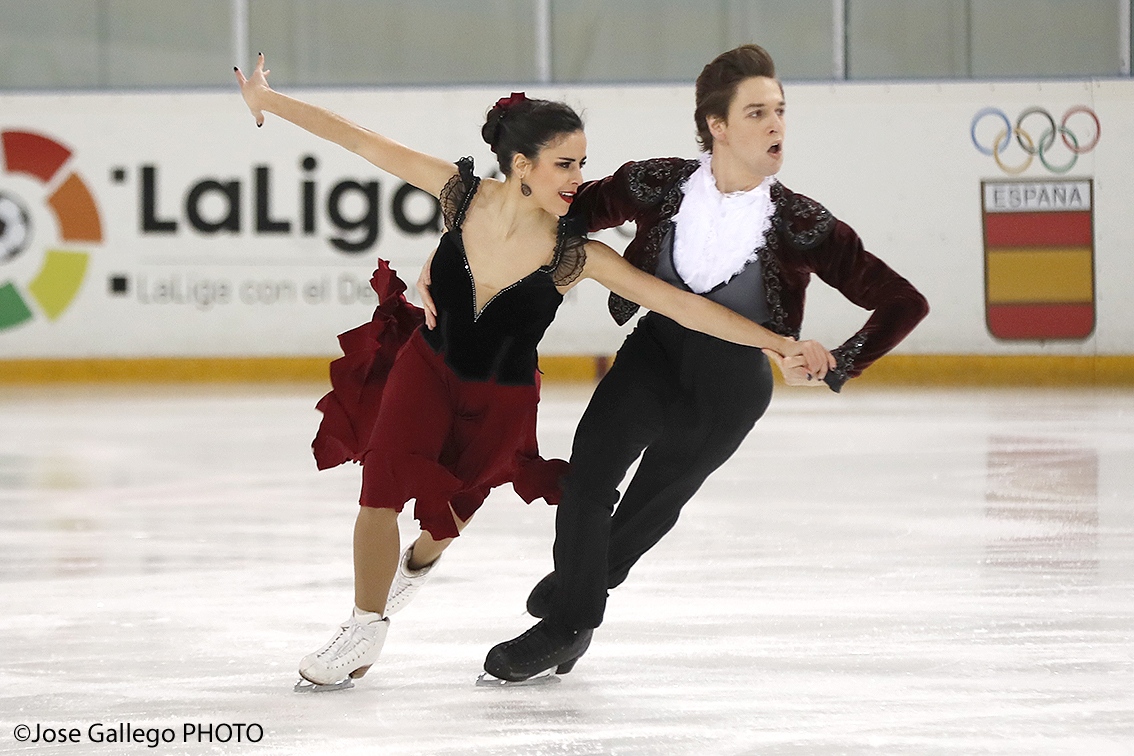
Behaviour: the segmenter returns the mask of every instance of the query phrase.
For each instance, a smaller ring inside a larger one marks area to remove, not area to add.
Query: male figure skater
[[[806,289],[812,272],[872,315],[852,337],[831,352],[831,368],[823,379],[807,372],[798,359],[786,360],[689,330],[656,313],[647,314],[624,342],[609,373],[599,383],[577,429],[556,523],[554,570],[535,587],[528,600],[528,611],[542,620],[519,637],[495,646],[486,656],[485,671],[504,681],[521,681],[548,670],[568,673],[589,645],[594,628],[601,624],[609,590],[624,582],[632,566],[675,525],[681,509],[708,476],[733,454],[769,404],[773,382],[768,358],[775,359],[788,385],[826,385],[835,392],[901,341],[928,312],[927,300],[907,281],[865,249],[856,233],[816,202],[783,186],[775,178],[784,158],[784,96],[769,53],[753,44],[722,53],[697,78],[695,118],[702,159],[661,158],[627,163],[611,176],[580,187],[571,212],[581,214],[592,231],[635,220],[638,229],[624,256],[639,268],[717,301],[780,334],[799,338]],[[639,306],[612,294],[608,305],[615,320],[623,325]],[[616,510],[617,487],[637,457],[642,461]]]

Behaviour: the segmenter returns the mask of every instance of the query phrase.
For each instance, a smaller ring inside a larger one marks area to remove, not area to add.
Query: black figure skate
[[[518,637],[500,644],[490,650],[484,663],[485,673],[478,680],[477,685],[505,685],[523,683],[540,678],[547,678],[547,682],[558,679],[555,675],[568,674],[588,648],[593,635],[593,629],[573,630],[558,626],[545,619],[540,622]]]

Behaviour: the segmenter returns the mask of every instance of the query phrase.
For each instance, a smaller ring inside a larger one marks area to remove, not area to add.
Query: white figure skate
[[[379,657],[389,628],[389,619],[374,613],[360,612],[356,609],[335,635],[322,649],[306,656],[300,661],[299,672],[302,679],[295,686],[295,692],[318,692],[353,688],[353,680],[362,677]]]
[[[399,611],[407,605],[426,582],[430,573],[440,560],[440,556],[430,564],[417,570],[410,570],[409,565],[413,549],[412,544],[402,552],[394,578],[389,591],[386,607],[386,616],[391,615]]]

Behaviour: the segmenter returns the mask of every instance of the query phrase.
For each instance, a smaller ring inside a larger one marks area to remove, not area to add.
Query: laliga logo
[[[38,271],[22,289],[14,280],[4,280],[3,271],[6,267],[26,267],[27,255],[36,231],[35,218],[43,215],[38,209],[41,201],[54,218],[58,242],[103,242],[102,227],[96,204],[87,186],[78,174],[64,168],[72,153],[68,148],[43,135],[20,131],[4,131],[0,133],[4,171],[0,175],[0,332],[34,319],[33,306],[49,320],[56,320],[74,300],[86,274],[89,253],[73,249],[45,249]],[[9,183],[23,182],[34,197],[36,211],[30,212],[20,195],[5,188]],[[53,245],[52,236],[46,236],[40,248]]]
[[[1037,156],[1045,168],[1056,174],[1066,174],[1076,163],[1080,155],[1091,152],[1097,144],[1101,135],[1100,121],[1092,109],[1082,104],[1067,109],[1057,126],[1053,116],[1043,107],[1030,107],[1021,112],[1013,124],[1001,109],[993,107],[983,108],[974,115],[970,127],[970,134],[973,144],[980,153],[991,156],[1004,174],[1015,175],[1023,173]],[[1013,149],[1013,141],[1023,153],[1023,158],[1015,165],[1006,165],[1001,156]],[[1049,159],[1053,150],[1071,155],[1062,165],[1052,163]],[[1037,139],[1025,126],[1025,120],[1034,129],[1037,123],[1041,130]],[[1076,125],[1084,131],[1073,130],[1069,124],[1075,115]]]

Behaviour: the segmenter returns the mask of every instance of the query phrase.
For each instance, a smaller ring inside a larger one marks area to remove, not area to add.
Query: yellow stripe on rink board
[[[276,383],[322,381],[329,383],[329,365],[334,357],[322,357],[194,358],[78,359],[44,359],[0,360],[0,384],[44,383]],[[604,356],[541,356],[539,363],[544,381],[593,382],[604,373],[612,358]]]
[[[1093,275],[1091,250],[1087,248],[1054,249],[1036,248],[990,249],[987,254],[988,300],[990,304],[1023,303],[1064,303],[1089,302],[1093,300]]]
[[[848,383],[844,391],[876,385],[947,388],[954,387],[1134,387],[1134,355],[1099,355],[1095,356],[1045,355],[921,355],[892,354],[880,359],[861,375]]]
[[[276,383],[322,381],[329,383],[329,365],[331,357],[267,357],[261,358],[148,358],[126,359],[33,359],[0,361],[0,384],[41,383]]]
[[[539,368],[542,374],[542,380],[546,382],[576,382],[595,381],[602,377],[613,358],[606,357],[558,355],[544,355],[539,357]]]
[[[916,355],[898,354],[885,356],[843,389],[849,391],[876,386],[997,387],[1057,386],[1061,387],[1092,386],[1134,387],[1134,355],[1078,356],[1040,355]],[[184,358],[40,360],[0,360],[0,385],[41,384],[176,384],[181,383],[218,384],[319,383],[329,386],[328,371],[330,357],[274,358]],[[544,356],[540,362],[545,384],[593,383],[610,362],[610,358],[590,356]],[[792,391],[807,391],[816,389],[800,388]],[[779,384],[779,373],[772,369]]]

